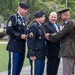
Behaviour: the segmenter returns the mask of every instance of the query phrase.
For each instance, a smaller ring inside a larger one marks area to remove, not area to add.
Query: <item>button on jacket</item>
[[[7,46],[7,50],[10,51],[24,53],[25,51],[25,42],[26,40],[21,39],[21,35],[24,34],[26,34],[26,28],[25,19],[22,17],[17,13],[17,14],[10,16],[10,18],[8,20],[7,24],[6,31],[9,36],[9,41]],[[16,17],[15,18],[15,16],[16,16]],[[17,21],[17,22],[16,23],[16,21]]]
[[[28,57],[32,56],[36,56],[37,59],[44,60],[45,58],[45,42],[44,31],[40,24],[36,22],[36,23],[33,24],[30,28],[28,32],[28,42],[27,40],[28,46]]]

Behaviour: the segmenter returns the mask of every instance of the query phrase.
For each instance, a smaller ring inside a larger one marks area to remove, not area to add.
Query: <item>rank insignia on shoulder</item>
[[[66,25],[68,22],[68,20],[66,20],[65,23]]]
[[[12,25],[12,21],[9,21],[8,24],[8,26],[11,26]]]
[[[30,32],[29,37],[33,37],[33,32]]]

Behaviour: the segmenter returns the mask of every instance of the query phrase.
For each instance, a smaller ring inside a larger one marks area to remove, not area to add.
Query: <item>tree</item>
[[[75,0],[67,0],[67,8],[69,8],[71,13],[71,16],[73,19],[75,19]],[[66,6],[66,0],[60,0],[60,4],[65,4],[65,6]],[[66,8],[66,7],[65,8]]]
[[[68,7],[70,10],[72,18],[75,18],[75,1],[73,0],[68,0]]]
[[[7,19],[9,15],[14,14],[12,13],[16,12],[17,8],[15,8],[19,5],[17,4],[21,1],[15,0],[0,0],[0,13],[3,17],[4,16],[5,21]]]
[[[16,12],[17,11],[17,7],[20,1],[25,2],[30,5],[29,13],[28,14],[27,18],[30,18],[31,21],[34,17],[33,16],[33,15],[36,10],[44,10],[47,16],[51,11],[54,11],[59,12],[57,11],[61,10],[65,8],[65,4],[66,0],[59,0],[61,1],[57,0],[0,0],[0,13],[3,17],[4,15],[4,20],[7,20],[8,16]],[[74,0],[67,0],[68,2],[67,1],[68,8],[69,8],[71,12],[71,15],[74,19],[75,13],[74,14],[75,11],[75,6],[74,8],[75,3]]]
[[[47,20],[46,18],[47,21],[48,17],[48,16],[51,11],[54,11],[58,12],[60,8],[61,9],[65,7],[65,5],[63,4],[61,5],[59,0],[27,0],[26,3],[30,5],[29,14],[29,19],[32,20],[34,18],[33,15],[35,11],[40,10],[44,10],[46,15]]]

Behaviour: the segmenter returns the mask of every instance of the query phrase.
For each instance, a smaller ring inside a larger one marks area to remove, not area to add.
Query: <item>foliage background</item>
[[[53,11],[57,12],[61,10],[66,8],[65,5],[66,7],[66,0],[0,0],[0,26],[2,22],[3,23],[6,24],[8,17],[13,14],[17,12],[17,9],[18,5],[21,1],[26,3],[30,5],[30,8],[28,14],[25,16],[30,22],[33,21],[34,17],[33,15],[35,11],[40,10],[44,10],[46,15],[46,22],[48,20],[48,16],[51,11]],[[8,57],[6,49],[6,45],[1,45],[0,43],[0,71],[3,71],[7,69],[7,58],[8,60],[7,56]],[[75,20],[75,0],[67,0],[67,9],[68,7],[69,8],[71,13],[71,17]],[[28,65],[29,64],[27,59],[26,58],[25,64]]]
[[[66,4],[66,0],[59,0],[61,1],[57,0],[0,0],[0,16],[2,16],[2,19],[0,19],[1,20],[0,23],[3,22],[7,23],[4,21],[7,21],[8,17],[12,14],[16,13],[17,11],[17,7],[19,3],[20,2],[24,2],[30,5],[30,9],[29,10],[28,15],[24,16],[31,21],[35,18],[34,17],[33,15],[36,10],[44,10],[46,15],[47,20],[48,18],[48,16],[51,11],[55,11],[58,12],[60,10],[64,9]],[[74,4],[75,6],[75,1],[73,0],[67,0],[67,8],[69,8],[71,13],[72,18],[75,18],[75,9]]]

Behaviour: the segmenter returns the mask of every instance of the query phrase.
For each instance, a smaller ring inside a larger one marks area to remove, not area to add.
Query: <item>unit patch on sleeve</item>
[[[12,21],[9,21],[8,24],[8,26],[11,26],[12,25]]]
[[[30,31],[29,37],[33,37],[34,36],[32,31],[31,33]]]

